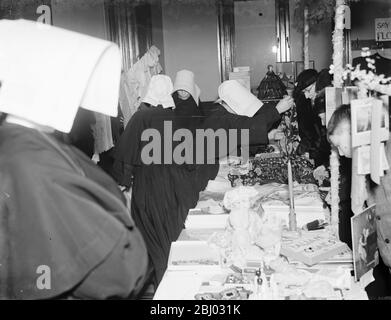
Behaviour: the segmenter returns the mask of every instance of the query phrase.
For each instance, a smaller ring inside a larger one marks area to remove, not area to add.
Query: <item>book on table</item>
[[[208,245],[207,241],[175,241],[177,242],[172,242],[169,256],[167,270],[220,270],[220,254],[218,250]]]
[[[193,209],[190,209],[188,215],[186,219],[185,224],[186,229],[202,228],[223,229],[225,228],[228,222],[229,214],[227,213],[222,213],[214,214],[210,212],[208,208],[197,208]]]
[[[293,238],[283,236],[281,248],[281,252],[280,253],[288,258],[302,262],[307,265],[311,266],[323,261],[327,260],[337,255],[346,250],[346,244],[331,236],[328,232],[323,230],[319,231],[314,231],[302,232],[301,236]]]

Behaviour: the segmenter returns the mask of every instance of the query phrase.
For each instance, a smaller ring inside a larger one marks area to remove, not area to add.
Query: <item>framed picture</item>
[[[363,99],[356,99],[351,101],[351,110],[352,132],[352,146],[354,147],[371,144],[372,116],[372,109],[374,104],[381,104],[384,106],[380,109],[382,113],[381,115],[380,134],[380,141],[384,141],[388,140],[389,136],[389,118],[388,103],[386,99],[381,100],[372,98],[367,98]]]
[[[303,71],[304,71],[304,61],[296,61],[295,64],[296,65],[295,70],[295,74],[294,78],[296,82],[296,80],[298,75]],[[314,60],[310,60],[309,63],[309,68],[311,69],[315,69],[315,64]]]
[[[289,62],[276,62],[276,73],[283,81],[291,83],[293,85],[295,81],[295,73],[296,75],[295,62],[293,61]],[[283,83],[287,86],[288,86],[287,83]]]
[[[375,220],[376,208],[374,204],[359,214],[352,217],[351,220],[352,237],[353,255],[354,271],[356,282],[365,274],[373,268],[379,263],[377,240],[376,224]]]
[[[332,115],[338,106],[339,107],[342,103],[342,88],[331,87],[327,87],[325,88],[326,106],[326,127]]]

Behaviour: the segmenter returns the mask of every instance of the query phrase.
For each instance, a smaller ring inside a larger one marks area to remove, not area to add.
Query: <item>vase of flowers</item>
[[[299,137],[297,117],[296,106],[293,106],[290,110],[283,114],[282,123],[281,121],[280,129],[283,135],[282,139],[279,140],[278,144],[282,155],[286,162],[287,167],[288,179],[288,186],[290,202],[289,221],[289,231],[296,231],[297,227],[296,217],[294,205],[293,179],[292,166],[292,160],[296,155],[296,151],[300,141]]]

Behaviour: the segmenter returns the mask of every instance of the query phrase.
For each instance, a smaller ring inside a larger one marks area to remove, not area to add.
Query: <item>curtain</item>
[[[229,78],[229,72],[232,72],[233,66],[235,62],[234,51],[235,26],[234,15],[234,0],[216,0],[217,13],[218,23],[218,38],[219,58],[221,81],[228,80]]]
[[[152,32],[151,9],[150,4],[146,2],[118,0],[105,0],[105,13],[106,23],[109,39],[110,40],[118,44],[122,53],[123,70],[126,71],[140,58],[144,55],[146,51],[150,48],[152,40]]]
[[[276,0],[276,9],[275,13],[276,17],[276,28],[278,48],[277,62],[287,62],[291,61],[290,42],[290,25],[289,4],[289,0]]]
[[[105,13],[106,23],[109,39],[118,45],[122,54],[122,65],[123,71],[127,71],[135,62],[139,53],[137,38],[137,27],[134,7],[131,2],[107,0],[105,2]]]

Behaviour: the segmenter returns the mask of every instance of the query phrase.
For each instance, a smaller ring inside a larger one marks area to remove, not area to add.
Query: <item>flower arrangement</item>
[[[377,92],[383,94],[390,94],[391,82],[391,77],[386,78],[384,75],[379,75],[375,74],[376,69],[375,66],[375,60],[370,58],[371,54],[369,48],[362,48],[361,56],[365,58],[369,70],[361,69],[361,65],[359,63],[355,68],[348,63],[342,73],[342,79],[345,81],[352,81],[359,89],[360,98],[364,98],[373,95]],[[330,73],[333,74],[335,73],[335,66],[331,64],[330,69]]]

